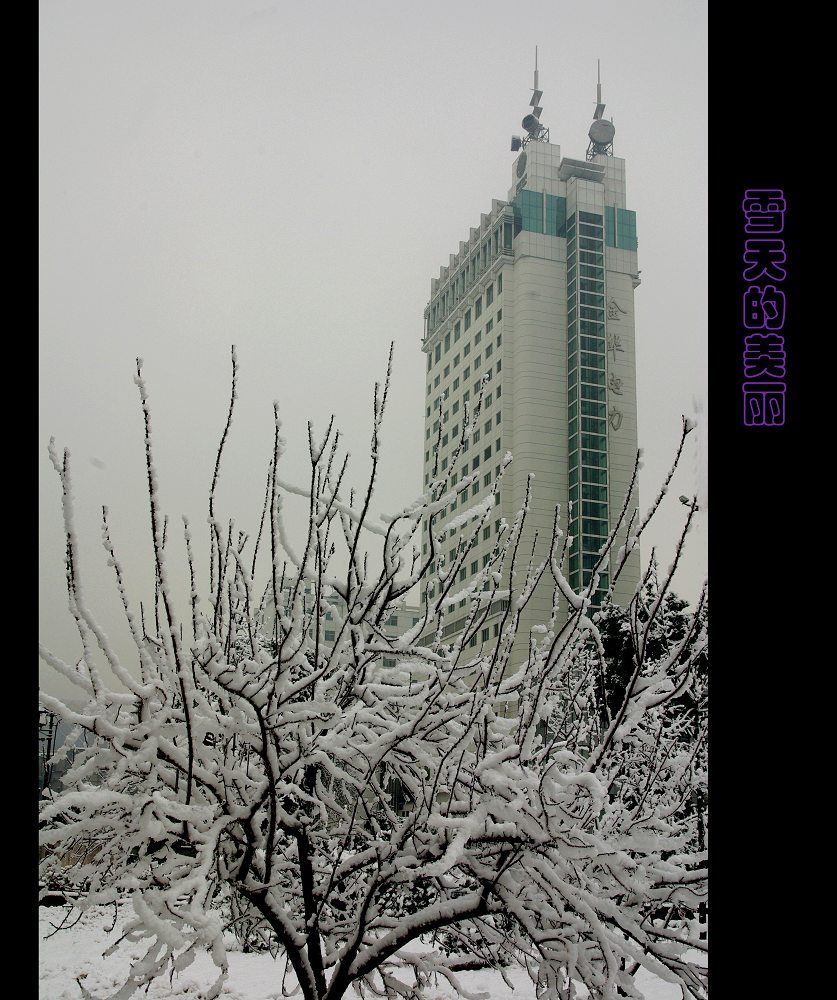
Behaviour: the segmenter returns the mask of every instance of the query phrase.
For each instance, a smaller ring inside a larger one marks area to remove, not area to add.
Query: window
[[[457,438],[459,427],[458,423],[452,426],[451,432],[451,436],[452,440]]]
[[[471,492],[472,496],[476,496],[479,491],[480,486],[479,482],[475,482],[472,487],[472,488]]]
[[[484,424],[483,432],[487,433],[491,430],[492,422],[491,417]],[[488,402],[488,400],[485,401]]]
[[[444,371],[444,377],[446,378],[449,376],[450,372],[450,365],[446,365]]]
[[[442,440],[442,447],[445,447],[448,443],[448,434],[444,434]]]
[[[481,433],[479,429],[478,429],[474,431],[473,438],[474,443],[479,442]]]
[[[439,386],[440,380],[440,375],[436,374],[433,384],[434,388]]]
[[[490,486],[491,482],[491,474],[489,471],[483,478],[483,486],[486,487]]]
[[[482,557],[482,564],[483,568],[488,565],[489,561],[490,561],[491,555],[489,552]]]
[[[448,462],[448,458],[446,457],[442,459],[441,468],[443,470],[447,469]]]
[[[480,455],[475,455],[472,460],[471,465],[472,469],[476,469],[480,463]],[[477,485],[479,484],[474,484]]]
[[[432,389],[432,387],[430,383],[428,383],[427,388],[427,395],[429,395],[431,393]]]
[[[457,400],[453,402],[452,407],[452,413],[454,413],[458,412],[459,406],[459,401]]]
[[[470,398],[470,391],[466,390],[463,395],[463,402],[468,402]]]
[[[471,564],[471,573],[472,575],[476,574],[479,570],[479,560],[474,560]]]
[[[477,355],[474,361],[473,366],[475,371],[481,364],[481,355]]]
[[[497,281],[497,292],[499,296],[503,290],[503,277],[502,273],[499,273]]]
[[[454,379],[453,386],[453,390],[456,391],[459,387],[460,381],[458,377]]]
[[[493,351],[493,346],[490,344],[486,346],[485,353],[486,358],[490,357],[492,355]]]
[[[461,327],[460,322],[457,322],[454,327],[454,342],[456,342],[460,339],[461,333]]]
[[[460,570],[458,579],[461,581],[465,579],[466,573],[466,567],[463,566]]]
[[[325,641],[330,642],[334,642],[335,638],[335,632],[332,630],[325,630],[324,635]]]
[[[430,433],[430,427],[428,426],[426,430],[426,435],[425,433],[426,440],[429,439]]]
[[[489,319],[486,325],[486,333],[487,335],[492,331],[494,322],[493,319]]]
[[[471,347],[470,343],[466,344],[464,348],[463,355],[467,357],[470,353]]]
[[[468,330],[471,324],[471,310],[469,309],[465,311],[464,322],[464,330]]]
[[[483,540],[487,540],[490,536],[491,531],[490,530],[490,526],[486,526],[483,530],[482,536]]]
[[[480,317],[482,310],[482,297],[479,297],[476,299],[474,313],[476,318]]]
[[[499,373],[502,369],[502,359],[498,359],[497,363],[496,364],[495,371]]]
[[[490,393],[486,396],[485,403],[486,407],[490,406],[492,401],[492,394]]]
[[[499,309],[497,313],[497,317],[498,324],[502,319],[502,309]]]
[[[497,335],[496,343],[498,347],[502,344],[502,335],[501,333]]]
[[[429,419],[430,413],[430,406],[428,406],[426,410],[426,417],[428,417]]]
[[[499,453],[501,445],[501,440],[499,437],[495,442],[495,452]]]
[[[427,360],[427,370],[430,371],[433,362],[432,355],[433,354],[428,353]]]
[[[455,367],[459,365],[461,356],[460,354],[456,354],[453,361],[453,366]]]
[[[481,638],[483,642],[488,641],[490,636],[490,629],[487,627],[482,629],[481,634]]]
[[[494,293],[494,289],[493,284],[489,284],[486,290],[486,306],[493,304]]]
[[[496,390],[496,396],[499,400],[502,394],[502,387],[498,386]],[[498,416],[498,423],[499,421],[499,414]]]
[[[429,451],[426,451],[425,454],[425,461],[426,463],[429,462]]]
[[[434,361],[437,362],[441,359],[441,344],[437,344],[435,348],[434,355]]]
[[[480,343],[482,338],[482,333],[480,330],[476,335],[474,339],[474,345],[476,345]]]
[[[463,373],[463,377],[464,379],[468,379],[470,375],[471,370],[470,366],[466,366],[466,367]]]
[[[444,342],[444,350],[446,354],[449,351],[451,342],[450,333],[445,335]]]

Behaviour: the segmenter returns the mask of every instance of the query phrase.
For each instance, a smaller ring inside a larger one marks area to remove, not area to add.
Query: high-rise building
[[[639,283],[635,213],[626,207],[625,162],[613,154],[614,126],[604,118],[600,86],[585,159],[565,158],[542,122],[537,67],[530,110],[523,120],[524,136],[512,138],[512,185],[505,200],[495,200],[431,283],[431,298],[425,310],[422,348],[426,356],[424,484],[448,476],[467,408],[470,413],[482,387],[480,422],[459,456],[459,467],[448,484],[454,489],[467,476],[477,476],[434,523],[434,536],[489,491],[507,451],[514,457],[503,476],[499,500],[465,565],[458,570],[457,590],[468,586],[490,561],[502,520],[509,523],[523,504],[531,473],[531,497],[522,553],[529,553],[536,532],[535,555],[543,559],[552,536],[556,506],[560,508],[561,530],[573,539],[564,562],[564,572],[575,590],[589,583],[610,530],[618,522],[635,466],[637,443],[635,364],[634,292]],[[548,571],[528,608],[521,631],[550,620],[554,584]],[[638,582],[639,552],[634,551],[613,589],[616,603],[627,603]],[[504,602],[497,601],[480,634],[489,641],[496,636]],[[468,610],[464,601],[447,614],[446,636],[461,628]],[[435,547],[450,566],[453,542],[448,538]],[[607,571],[601,573],[594,600],[599,602],[609,583]],[[429,552],[426,524],[422,550]]]

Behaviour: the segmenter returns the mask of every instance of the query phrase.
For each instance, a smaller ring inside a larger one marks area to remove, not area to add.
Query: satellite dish
[[[542,127],[542,125],[534,114],[527,114],[522,121],[522,127],[531,135],[539,132]]]
[[[608,146],[613,140],[615,133],[615,128],[612,122],[601,119],[596,119],[591,125],[588,134],[591,141],[598,146]]]

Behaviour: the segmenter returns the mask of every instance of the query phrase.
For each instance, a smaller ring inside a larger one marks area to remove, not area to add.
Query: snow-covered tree
[[[633,976],[640,966],[681,987],[683,998],[705,996],[707,971],[687,953],[706,949],[695,915],[706,893],[705,853],[683,804],[695,776],[689,746],[665,709],[681,694],[705,645],[705,622],[697,612],[684,633],[646,655],[655,614],[631,617],[635,664],[620,704],[601,725],[592,645],[601,644],[592,605],[598,574],[580,594],[571,590],[562,568],[566,546],[557,514],[550,556],[536,566],[521,552],[526,506],[501,535],[481,578],[460,593],[456,580],[495,503],[499,482],[458,521],[456,557],[431,576],[441,510],[471,489],[473,474],[452,485],[456,464],[417,501],[391,518],[372,520],[370,513],[389,378],[375,394],[369,483],[357,496],[345,486],[347,463],[332,423],[319,439],[309,424],[310,480],[301,490],[281,478],[283,444],[277,419],[262,522],[253,544],[216,516],[213,499],[236,394],[236,359],[233,351],[233,395],[209,493],[211,568],[205,593],[196,582],[191,526],[183,519],[192,583],[184,622],[172,591],[154,461],[146,385],[138,361],[136,381],[142,400],[158,612],[152,631],[130,602],[104,508],[101,535],[136,647],[138,674],[121,661],[85,598],[74,523],[70,460],[50,447],[63,488],[68,590],[84,653],[75,665],[41,647],[41,657],[87,699],[80,710],[43,691],[42,706],[98,739],[77,756],[63,789],[42,811],[45,874],[67,863],[83,893],[81,908],[129,899],[135,912],[127,933],[149,945],[114,998],[125,998],[155,977],[187,968],[198,949],[209,949],[220,973],[208,997],[219,995],[227,974],[225,934],[234,925],[277,955],[277,985],[310,1000],[336,1000],[347,995],[417,998],[439,976],[468,998],[456,975],[475,966],[525,965],[544,1000],[570,1000],[581,983],[594,997],[641,996]],[[541,579],[552,579],[554,617],[531,633],[526,663],[511,660],[520,613]],[[382,626],[403,597],[419,588],[423,596],[423,620],[395,639]],[[291,493],[308,498],[308,532],[298,547],[288,539],[282,503]],[[610,569],[611,586],[649,519],[632,523],[622,551],[603,548],[598,570]],[[506,601],[500,636],[491,645],[470,646],[494,600]],[[471,609],[464,630],[446,635],[444,623],[466,597]],[[334,643],[322,642],[325,607],[336,615]],[[418,541],[422,518],[429,521],[430,550],[423,559]],[[267,550],[266,589],[257,588],[259,554]],[[97,850],[73,856],[74,843],[94,836]],[[475,426],[479,404],[463,423],[463,444]],[[685,917],[671,921],[672,903]]]

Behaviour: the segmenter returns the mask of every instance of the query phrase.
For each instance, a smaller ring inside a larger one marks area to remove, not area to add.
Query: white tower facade
[[[625,162],[612,154],[613,125],[603,119],[600,92],[586,160],[566,159],[541,124],[536,72],[531,114],[523,120],[529,136],[513,140],[512,185],[505,201],[495,200],[431,284],[431,298],[425,310],[422,349],[426,355],[424,483],[446,476],[460,436],[466,406],[471,410],[482,385],[483,399],[479,425],[461,456],[457,478],[479,475],[434,524],[434,535],[490,490],[506,452],[513,454],[491,520],[460,574],[456,589],[467,586],[489,562],[502,521],[510,522],[523,504],[531,476],[531,492],[523,550],[539,559],[547,555],[557,506],[562,532],[573,537],[562,569],[576,590],[599,574],[592,601],[599,603],[609,586],[609,572],[600,565],[599,551],[620,517],[634,472],[637,452],[634,293],[639,281],[635,214],[626,207]],[[553,580],[547,572],[528,607],[522,631],[550,620],[553,604]],[[633,552],[613,588],[616,603],[627,604],[639,580],[639,550]],[[500,601],[483,628],[482,639],[493,639],[503,607]],[[452,610],[445,633],[456,632],[456,609]],[[446,557],[444,542],[436,548],[440,558]],[[638,507],[636,487],[629,510]],[[427,555],[429,541],[426,529],[422,545]]]

